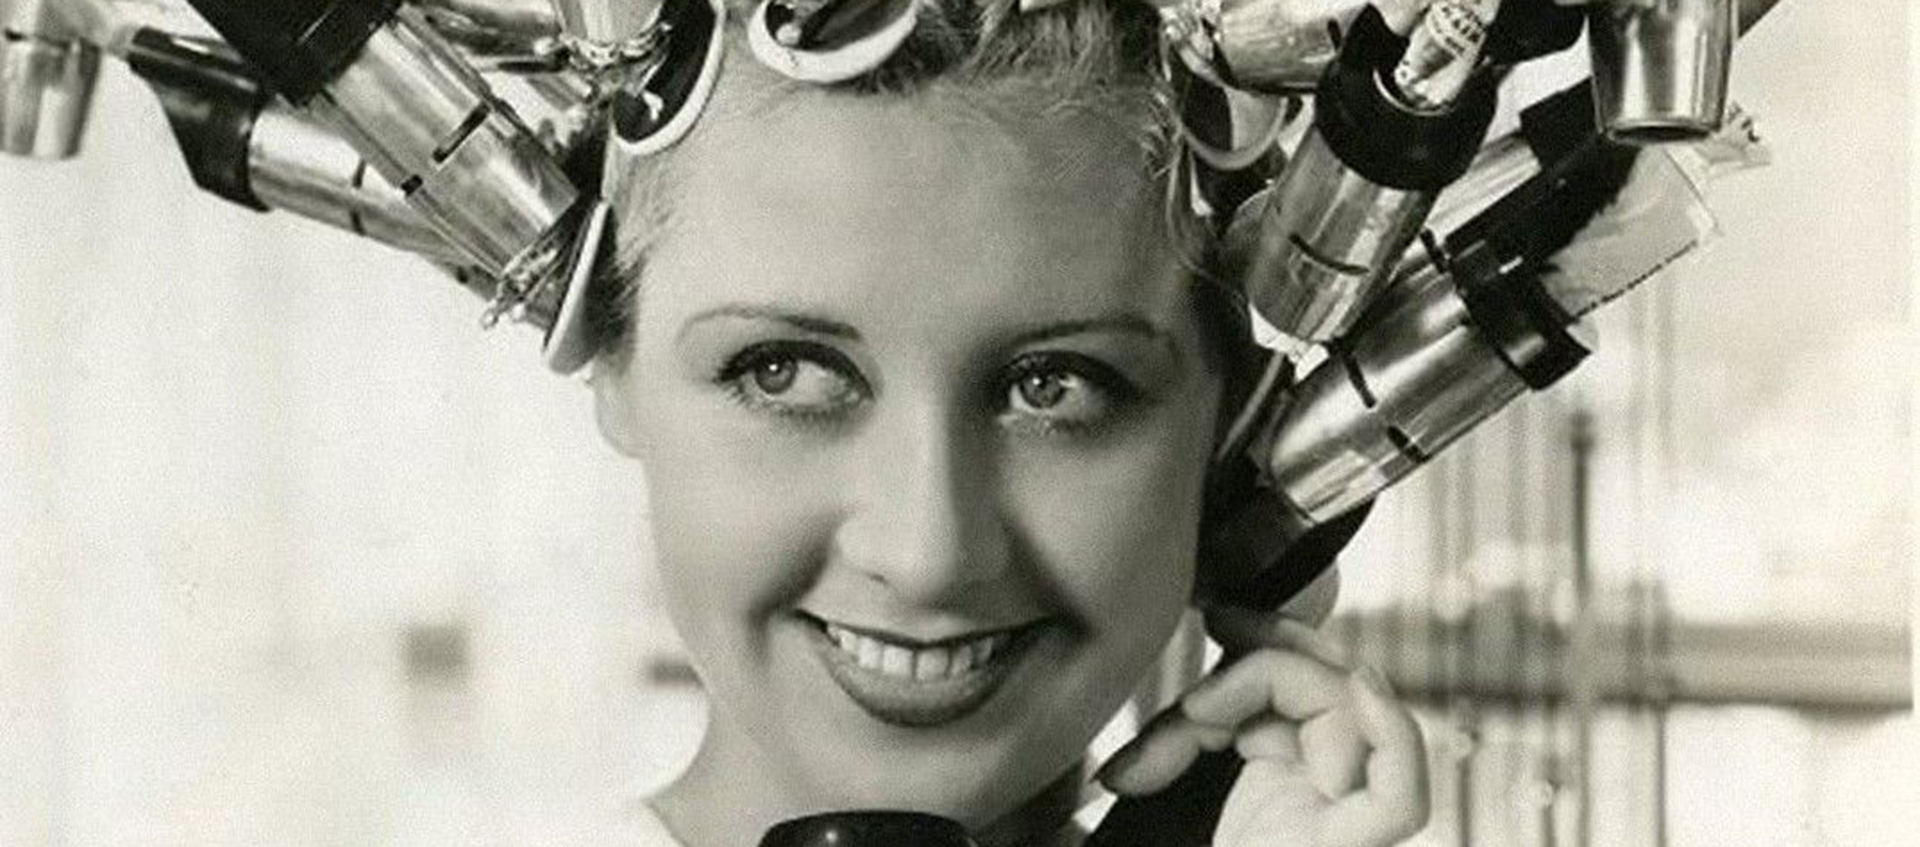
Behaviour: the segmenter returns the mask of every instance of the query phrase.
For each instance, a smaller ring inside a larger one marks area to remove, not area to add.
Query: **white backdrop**
[[[151,93],[110,63],[82,158],[54,165],[0,158],[0,845],[564,843],[593,808],[670,767],[698,731],[698,701],[681,687],[650,684],[647,667],[677,648],[649,598],[638,476],[594,435],[585,387],[544,373],[530,332],[477,330],[479,303],[416,261],[303,221],[236,209],[191,188]],[[1734,86],[1776,146],[1773,167],[1726,183],[1715,205],[1727,233],[1708,256],[1659,283],[1673,335],[1659,347],[1662,403],[1635,405],[1648,380],[1648,331],[1625,307],[1606,319],[1607,345],[1572,386],[1625,429],[1652,427],[1656,408],[1675,439],[1659,465],[1662,528],[1633,525],[1647,506],[1611,511],[1600,530],[1681,563],[1676,602],[1702,615],[1901,617],[1911,601],[1912,370],[1916,361],[1909,282],[1911,90],[1898,85],[1908,53],[1905,0],[1841,3],[1789,0],[1741,51]],[[1411,493],[1381,517],[1348,570],[1352,605],[1392,602],[1396,524],[1425,500]],[[465,633],[468,673],[455,681],[408,681],[401,644],[409,629],[442,624]],[[1632,436],[1611,457],[1615,500],[1631,499]]]

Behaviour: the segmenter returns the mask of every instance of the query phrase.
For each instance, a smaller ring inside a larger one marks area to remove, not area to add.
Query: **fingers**
[[[1348,697],[1345,675],[1328,663],[1301,652],[1267,649],[1254,652],[1209,675],[1183,697],[1179,705],[1184,714],[1197,722],[1232,728],[1255,716],[1270,712],[1301,722],[1338,706]]]
[[[1095,779],[1117,795],[1130,796],[1155,793],[1169,785],[1188,769],[1203,751],[1221,750],[1235,742],[1235,728],[1193,721],[1176,705],[1154,717],[1137,736],[1113,755],[1095,774]]]
[[[1229,652],[1248,653],[1264,648],[1274,647],[1302,652],[1326,664],[1344,668],[1350,664],[1347,652],[1332,636],[1296,619],[1238,607],[1220,606],[1207,609],[1205,613],[1206,632]]]
[[[1267,715],[1253,720],[1242,726],[1234,739],[1235,750],[1243,759],[1252,760],[1262,759],[1280,762],[1300,762],[1303,758],[1300,728],[1296,724],[1273,715]]]
[[[1356,673],[1351,682],[1358,728],[1372,750],[1367,758],[1365,789],[1341,798],[1328,813],[1323,842],[1330,845],[1371,845],[1393,843],[1408,838],[1425,826],[1430,811],[1425,748],[1419,728],[1409,712],[1396,701],[1383,678],[1369,668]]]
[[[1243,732],[1254,732],[1247,742],[1254,749],[1293,752],[1296,760],[1312,755],[1328,760],[1318,778],[1330,786],[1348,781],[1346,773],[1358,774],[1357,758],[1346,750],[1359,743],[1357,731],[1341,729],[1339,720],[1307,724],[1305,731],[1292,728],[1343,705],[1350,695],[1342,672],[1321,656],[1334,656],[1333,645],[1298,623],[1269,629],[1270,639],[1288,649],[1261,649],[1212,672],[1174,706],[1158,715],[1104,765],[1095,777],[1116,793],[1126,795],[1151,793],[1171,783],[1204,751],[1220,750],[1239,743]],[[1272,725],[1282,721],[1291,725],[1284,731]]]
[[[1371,745],[1352,706],[1329,711],[1303,724],[1299,731],[1303,765],[1309,780],[1324,797],[1337,798],[1357,790],[1365,783]]]

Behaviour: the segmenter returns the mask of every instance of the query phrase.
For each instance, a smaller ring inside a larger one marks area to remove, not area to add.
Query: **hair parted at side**
[[[1160,68],[1159,19],[1149,4],[1135,0],[1077,0],[1023,13],[1015,0],[920,0],[919,22],[902,47],[874,71],[831,87],[789,80],[756,66],[739,28],[759,0],[727,0],[729,29],[723,70],[707,112],[678,146],[649,156],[608,162],[608,199],[615,211],[616,262],[594,307],[603,356],[623,357],[648,251],[670,227],[677,184],[675,160],[685,148],[698,147],[704,127],[714,120],[752,119],[753,114],[779,108],[782,96],[804,89],[824,90],[835,96],[912,98],[938,96],[986,115],[1022,114],[1042,117],[1067,111],[1100,116],[1131,132],[1139,140],[1151,177],[1163,178],[1174,149],[1173,109]]]

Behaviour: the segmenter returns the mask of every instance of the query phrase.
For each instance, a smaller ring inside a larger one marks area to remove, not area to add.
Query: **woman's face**
[[[885,807],[930,810],[978,825],[1011,810],[1069,767],[1157,655],[1190,595],[1199,507],[1220,385],[1205,359],[1191,291],[1157,222],[1161,210],[1137,145],[1113,124],[1070,113],[1028,121],[912,102],[797,92],[754,120],[718,117],[677,153],[671,227],[648,255],[626,368],[598,378],[603,429],[645,468],[653,536],[670,611],[714,704],[704,751],[779,785],[789,806],[820,808]]]

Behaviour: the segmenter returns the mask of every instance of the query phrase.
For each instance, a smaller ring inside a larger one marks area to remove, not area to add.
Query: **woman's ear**
[[[605,355],[595,360],[589,381],[594,393],[596,422],[603,439],[619,453],[632,458],[639,458],[642,441],[636,415],[637,409],[624,363],[614,363]]]

